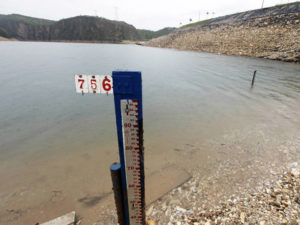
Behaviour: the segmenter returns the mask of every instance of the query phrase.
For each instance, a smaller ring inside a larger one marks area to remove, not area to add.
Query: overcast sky
[[[137,28],[156,30],[169,26],[178,27],[179,25],[188,23],[190,18],[194,21],[205,19],[248,10],[260,8],[262,4],[262,0],[0,0],[0,14],[8,14],[15,13],[29,16],[56,20],[81,15],[95,15],[109,19],[116,20],[121,20],[133,25]],[[283,3],[292,2],[287,0],[264,0],[265,7]]]

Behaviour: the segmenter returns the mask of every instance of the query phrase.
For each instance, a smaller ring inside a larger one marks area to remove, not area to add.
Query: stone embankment
[[[188,50],[221,54],[234,55],[251,56],[293,62],[300,62],[300,3],[294,3],[294,4],[286,6],[257,10],[213,19],[204,24],[184,29],[180,29],[168,35],[153,39],[144,45],[155,47],[170,48],[184,50]]]

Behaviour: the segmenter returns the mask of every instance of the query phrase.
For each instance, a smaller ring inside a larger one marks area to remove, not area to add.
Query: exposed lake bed
[[[1,66],[0,77],[2,85],[1,91],[0,132],[1,143],[0,162],[0,177],[2,181],[0,185],[0,224],[31,224],[47,220],[75,209],[85,224],[108,224],[115,221],[115,215],[111,215],[114,206],[108,165],[118,160],[117,141],[115,127],[113,101],[112,97],[82,96],[75,94],[74,73],[108,74],[117,69],[140,70],[143,76],[144,102],[146,177],[158,171],[163,172],[165,167],[175,165],[195,177],[208,177],[213,175],[215,166],[232,163],[228,168],[231,172],[238,170],[236,159],[251,164],[256,157],[262,162],[275,159],[284,164],[299,160],[300,98],[300,65],[252,58],[223,56],[210,54],[150,48],[131,45],[53,43],[52,43],[2,42],[0,46],[4,59],[0,62]],[[297,150],[292,150],[288,146],[286,152],[295,151],[292,159],[283,160],[280,147],[289,144]],[[250,89],[253,70],[258,70],[254,89]],[[246,168],[243,163],[239,168]],[[228,188],[233,186],[229,181]]]

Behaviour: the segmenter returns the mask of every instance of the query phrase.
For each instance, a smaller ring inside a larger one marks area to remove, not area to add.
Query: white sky
[[[180,23],[187,24],[190,18],[194,21],[198,21],[200,12],[200,20],[205,19],[243,11],[260,8],[263,0],[183,0],[96,0],[0,0],[0,14],[8,14],[15,13],[35,17],[56,20],[81,15],[97,15],[108,19],[117,20],[121,20],[133,25],[137,28],[146,29],[157,30],[167,26],[178,27]],[[294,2],[286,0],[264,0],[264,7],[285,3]],[[205,14],[209,11],[209,15]]]

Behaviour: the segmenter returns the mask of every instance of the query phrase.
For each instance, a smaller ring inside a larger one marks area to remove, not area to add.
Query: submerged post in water
[[[252,82],[251,87],[255,86],[254,85],[256,74],[257,71],[255,70],[253,74]]]
[[[121,169],[121,165],[118,163],[113,163],[110,168],[112,181],[113,185],[113,189],[116,207],[117,211],[118,219],[118,223],[121,225],[125,225],[124,212],[123,199],[122,186]]]

